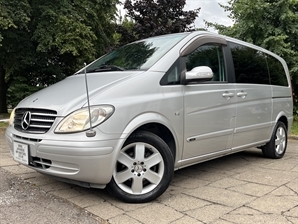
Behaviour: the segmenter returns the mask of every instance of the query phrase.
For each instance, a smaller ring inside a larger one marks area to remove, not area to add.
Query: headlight
[[[55,133],[70,133],[84,131],[89,129],[90,127],[90,123],[88,107],[85,107],[72,113],[64,118],[57,127],[55,131]],[[90,107],[91,115],[91,121],[92,127],[94,127],[102,123],[106,120],[112,115],[114,111],[114,107],[109,105],[103,105],[101,106],[94,106]]]
[[[15,110],[14,108],[11,112],[9,122],[9,126],[12,126],[14,122]]]

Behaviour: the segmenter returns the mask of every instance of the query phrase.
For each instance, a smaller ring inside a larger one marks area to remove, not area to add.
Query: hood
[[[57,83],[39,91],[29,96],[20,102],[17,107],[30,108],[36,108],[49,109],[57,111],[58,116],[64,116],[73,111],[80,108],[87,103],[86,87],[84,74],[77,74],[69,77]],[[89,73],[87,74],[87,78],[90,101],[96,94],[97,96],[100,92],[110,88],[113,86],[122,82],[130,77],[145,72],[143,71],[122,71],[118,72],[111,72]]]

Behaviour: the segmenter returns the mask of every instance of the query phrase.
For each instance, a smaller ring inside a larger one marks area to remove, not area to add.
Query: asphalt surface
[[[260,150],[255,148],[176,171],[174,179],[166,192],[156,200],[145,204],[128,204],[121,202],[109,194],[105,190],[89,189],[59,182],[14,162],[11,157],[3,133],[0,132],[0,176],[1,180],[0,191],[0,223],[98,223],[127,223],[131,224],[168,223],[174,224],[183,223],[209,223],[216,224],[257,223],[298,224],[298,140],[289,140],[287,152],[282,159],[276,160],[264,158]]]

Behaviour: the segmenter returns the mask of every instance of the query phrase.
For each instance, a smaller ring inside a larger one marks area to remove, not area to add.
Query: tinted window
[[[213,81],[227,81],[226,77],[224,63],[223,55],[222,46],[216,45],[205,45],[198,47],[196,50],[186,57],[186,67],[187,71],[191,71],[194,67],[203,66],[207,66],[211,68],[213,72],[214,76],[212,80]]]
[[[116,71],[114,70],[135,70],[139,69],[144,70],[148,69],[155,63],[174,46],[188,34],[184,33],[182,34],[174,34],[155,37],[150,38],[136,42],[123,46],[104,56],[98,59],[89,65],[86,69],[87,72]],[[78,73],[82,73],[85,71],[83,70]]]
[[[257,50],[241,45],[233,43],[229,43],[233,59],[235,72],[236,83],[243,83],[266,84],[270,84],[268,70],[266,60],[263,53]]]
[[[280,61],[274,57],[270,55],[267,55],[266,57],[267,59],[269,71],[271,82],[272,85],[288,86],[288,83],[284,68]]]
[[[179,66],[180,68],[179,63],[180,62],[178,59],[178,61],[174,63],[174,64],[169,70],[163,77],[160,82],[161,85],[175,85],[180,84],[180,79]]]

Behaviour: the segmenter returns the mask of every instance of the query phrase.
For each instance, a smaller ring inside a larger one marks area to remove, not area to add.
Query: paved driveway
[[[275,160],[263,158],[260,150],[253,148],[246,151],[176,171],[173,181],[167,191],[155,201],[145,204],[129,204],[123,203],[111,196],[104,190],[88,189],[56,181],[14,162],[11,158],[2,132],[0,136],[0,164],[2,168],[49,193],[67,200],[111,224],[118,223],[127,223],[131,224],[138,223],[169,223],[174,224],[183,223],[210,223],[215,224],[220,223],[224,224],[239,223],[279,223],[298,224],[298,141],[289,140],[287,151],[283,159]]]

